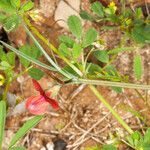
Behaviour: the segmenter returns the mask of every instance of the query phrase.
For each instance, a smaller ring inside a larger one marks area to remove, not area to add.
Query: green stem
[[[119,115],[111,106],[105,99],[97,90],[93,85],[89,85],[90,88],[97,97],[105,106],[113,115],[117,120],[126,130],[127,131],[131,134],[133,133],[133,131],[124,121]]]
[[[134,89],[149,90],[150,90],[150,85],[146,85],[134,84],[130,83],[118,82],[106,81],[100,80],[96,80],[82,79],[78,78],[80,79],[72,79],[72,82],[68,83],[70,84],[74,83],[75,84],[83,84],[98,85],[106,86],[115,87],[127,88]]]
[[[3,100],[7,102],[7,95],[9,88],[10,85],[10,81],[7,81],[4,92],[3,91],[2,100]]]
[[[50,43],[48,39],[47,39],[41,34],[39,32],[36,28],[34,28],[30,22],[27,18],[28,17],[23,16],[25,17],[23,18],[25,22],[32,32],[41,40],[54,52],[65,62],[80,76],[84,75],[83,74],[79,69],[72,64],[71,64],[67,58],[62,55],[61,54],[57,49],[58,48],[54,47],[54,45]],[[27,32],[30,32],[27,28],[26,26],[25,28]],[[33,36],[31,32],[30,35],[32,35]]]

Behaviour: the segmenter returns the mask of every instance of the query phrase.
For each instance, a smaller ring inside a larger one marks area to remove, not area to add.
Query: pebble
[[[67,20],[70,15],[74,15],[79,16],[79,13],[68,5],[67,3],[62,0],[61,0],[58,5],[56,10],[55,13],[54,18],[56,22],[57,20],[57,22],[59,26],[64,28],[68,30],[67,21]],[[75,1],[77,0],[73,0]],[[77,7],[76,9],[78,9]]]

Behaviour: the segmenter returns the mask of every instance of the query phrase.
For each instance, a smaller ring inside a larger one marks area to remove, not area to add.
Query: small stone
[[[72,8],[79,12],[80,8],[80,0],[65,0]]]
[[[67,143],[62,139],[56,139],[58,140],[54,141],[54,150],[66,150]]]
[[[68,4],[61,0],[58,5],[56,10],[55,13],[54,18],[56,22],[57,20],[58,25],[66,29],[68,29],[67,22],[67,20],[70,15],[74,15],[79,16],[78,12],[76,11],[68,5]]]
[[[47,149],[48,150],[54,150],[54,144],[53,143],[49,143],[46,145]]]
[[[40,0],[40,12],[44,14],[44,16],[48,18],[48,17],[52,17],[54,13],[58,0]]]

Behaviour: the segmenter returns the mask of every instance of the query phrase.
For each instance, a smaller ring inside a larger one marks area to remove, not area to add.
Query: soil
[[[24,146],[29,150],[52,150],[52,146],[56,140],[61,139],[68,144],[66,150],[85,150],[87,147],[111,143],[111,135],[123,136],[128,134],[105,107],[92,92],[87,85],[62,85],[58,93],[59,88],[49,74],[47,74],[39,81],[43,89],[48,89],[57,93],[55,97],[58,101],[61,109],[59,111],[55,111],[51,108],[46,114],[43,120],[34,128],[25,135],[23,139],[18,142],[18,145]],[[134,130],[138,130],[144,132],[143,128],[150,125],[150,110],[145,102],[137,95],[135,90],[124,89],[123,93],[118,94],[108,87],[97,86],[98,91],[100,92],[115,109],[130,127]],[[66,29],[58,25],[54,17],[59,1],[49,0],[41,0],[40,3],[36,1],[37,10],[40,10],[40,15],[43,19],[42,22],[33,22],[37,29],[45,36],[56,46],[58,46],[58,36],[63,33],[70,34]],[[26,111],[8,116],[5,137],[5,141],[3,144],[5,150],[13,135],[23,123],[33,116]],[[9,91],[19,97],[22,101],[36,93],[33,87],[31,79],[28,75],[23,75],[22,78],[23,82],[15,81]],[[133,82],[132,72],[131,66],[133,62],[134,53],[126,53],[118,56],[114,64],[115,64],[122,74],[128,74]],[[144,64],[143,63],[145,69],[143,77],[140,83],[149,83],[150,77],[150,56],[150,50],[149,45],[140,50],[142,56]],[[9,34],[9,40],[17,47],[21,46],[30,40],[21,26],[17,31]],[[102,36],[106,41],[108,48],[114,48],[118,44],[120,35],[120,33],[112,32],[106,33],[102,33]],[[129,109],[134,108],[146,121],[146,125],[142,120],[135,116]],[[89,11],[89,0],[83,0],[80,5],[85,9]],[[118,144],[118,150],[130,150],[123,144]],[[88,21],[84,23],[85,30],[91,26],[92,24]],[[15,71],[18,72],[24,68],[19,64]],[[50,10],[50,4],[52,8],[50,12],[45,13],[47,6]],[[148,96],[148,104],[150,101],[150,92],[147,90]],[[43,47],[50,53],[48,48],[42,43]],[[41,61],[46,61],[42,57]],[[56,150],[62,150],[60,149],[55,149]]]

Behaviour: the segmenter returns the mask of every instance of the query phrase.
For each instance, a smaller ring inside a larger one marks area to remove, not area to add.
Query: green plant
[[[17,147],[15,146],[16,142],[20,140],[29,130],[38,124],[43,117],[44,116],[36,116],[26,122],[17,132],[13,137],[9,145],[8,149],[11,150],[24,150],[27,148],[21,147]],[[7,113],[6,105],[6,101],[2,100],[0,102],[0,150],[2,150],[2,143],[4,139],[3,140],[5,127],[6,117],[6,111]]]
[[[28,18],[30,14],[29,10],[33,7],[33,3],[30,1],[22,5],[19,0],[17,0],[15,4],[13,1],[3,1],[0,4],[1,8],[4,6],[9,8],[8,12],[4,12],[0,13],[0,14],[5,16],[1,21],[3,24],[6,31],[10,31],[16,28],[18,24],[18,22],[22,24],[27,33],[34,43],[34,45],[26,45],[18,49],[2,41],[0,41],[3,45],[13,51],[8,53],[15,53],[19,56],[21,64],[26,68],[28,67],[28,73],[34,78],[38,80],[43,76],[42,70],[35,68],[31,70],[30,62],[39,66],[49,70],[60,74],[64,84],[79,84],[84,83],[89,85],[89,87],[101,102],[104,104],[117,120],[125,129],[131,136],[134,132],[125,122],[119,115],[112,107],[97,89],[92,85],[98,85],[109,86],[118,92],[122,92],[122,88],[127,88],[149,90],[150,86],[148,85],[133,84],[129,82],[128,76],[123,75],[119,73],[112,63],[118,53],[134,50],[134,47],[119,47],[109,51],[98,47],[104,46],[98,38],[98,33],[95,28],[90,28],[84,33],[82,26],[81,21],[78,17],[73,15],[69,17],[68,22],[68,26],[71,32],[74,36],[74,39],[69,37],[70,36],[62,35],[59,38],[60,43],[58,49],[51,44],[43,35],[41,35],[35,27],[33,27]],[[122,24],[120,15],[119,18],[116,14],[116,7],[113,2],[107,7],[109,8],[104,8],[101,4],[96,2],[91,7],[97,16],[95,17],[91,16],[85,12],[82,12],[82,17],[90,20],[101,19],[103,20],[106,15],[106,21],[111,21],[119,25],[120,29],[126,25]],[[55,57],[48,55],[41,45],[32,33],[32,32],[39,38],[59,57],[64,61],[65,65],[60,65]],[[137,55],[134,62],[135,78],[140,79],[142,74],[141,63],[141,58]],[[7,74],[8,70],[12,69],[11,65],[8,63],[9,59],[7,61],[2,60],[1,69],[6,68],[7,70],[4,74]],[[6,16],[13,17],[8,13],[13,12],[17,18],[7,22]],[[48,61],[49,65],[43,63],[38,60],[41,55],[45,57]],[[130,27],[130,17],[127,22],[127,28],[124,31],[130,35],[134,33],[127,31]],[[90,55],[99,61],[99,63],[94,63],[89,60]],[[107,145],[102,149],[117,149],[111,145]],[[36,87],[37,91],[39,91],[41,96],[46,97],[45,93]],[[5,100],[8,89],[7,85],[6,87],[5,93],[2,100]],[[22,131],[27,132],[26,128],[23,127]],[[147,42],[147,36],[143,43]],[[12,55],[8,57],[14,58]],[[20,137],[18,134],[15,136]],[[2,52],[5,56],[6,54]],[[8,76],[6,79],[10,78]],[[134,30],[134,28],[131,29]]]

